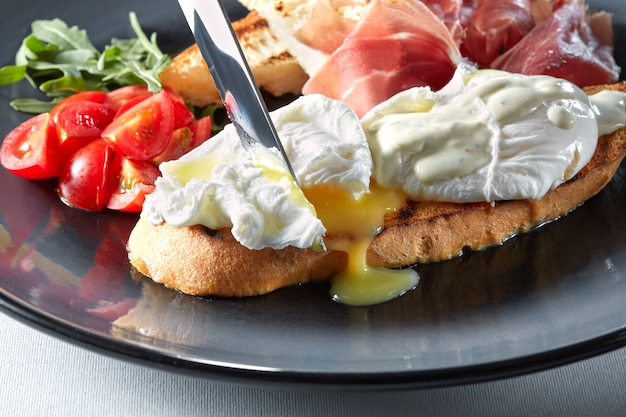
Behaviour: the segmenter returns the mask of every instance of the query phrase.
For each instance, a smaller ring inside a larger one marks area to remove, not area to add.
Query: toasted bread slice
[[[261,89],[277,97],[286,94],[300,94],[302,88],[308,77],[296,60],[269,27],[266,20],[261,18],[256,12],[250,12],[246,17],[233,23],[233,28],[236,34],[255,80]],[[172,59],[172,63],[160,76],[163,84],[174,89],[192,104],[200,107],[221,102],[221,98],[204,60],[197,45],[194,44]]]
[[[319,252],[291,247],[281,250],[266,249],[260,250],[251,250],[244,247],[235,240],[229,229],[210,230],[203,226],[179,227],[164,224],[156,226],[141,218],[132,231],[127,245],[130,262],[138,272],[168,287],[179,290],[187,294],[203,296],[208,295],[227,297],[236,297],[256,295],[270,292],[278,288],[305,282],[324,280],[346,267],[348,260],[347,254],[340,252]]]
[[[465,248],[476,250],[499,244],[510,237],[527,231],[539,225],[565,215],[596,194],[611,180],[626,153],[626,128],[622,128],[609,135],[600,137],[592,160],[572,179],[549,192],[539,200],[520,200],[469,204],[408,201],[405,207],[396,214],[385,219],[384,226],[369,247],[367,261],[370,266],[399,267],[421,263],[445,260],[460,255]],[[586,88],[586,93],[591,94],[606,89],[626,91],[626,83]]]
[[[466,248],[476,250],[499,244],[514,235],[525,232],[538,225],[564,216],[601,190],[612,178],[626,154],[626,127],[600,138],[593,158],[574,178],[549,192],[540,201],[522,200],[469,204],[407,201],[406,206],[396,214],[385,218],[384,225],[368,248],[367,261],[371,266],[401,267],[449,259],[458,255]],[[129,257],[132,265],[141,273],[169,287],[194,295],[242,296],[266,293],[283,286],[329,278],[347,265],[346,253],[333,251],[323,253],[293,248],[279,250],[265,249],[258,251],[246,249],[233,238],[229,229],[211,231],[202,226],[180,227],[165,225],[154,226],[142,218],[132,232],[128,243]],[[626,84],[588,88],[588,93],[596,92],[603,88],[626,91]]]

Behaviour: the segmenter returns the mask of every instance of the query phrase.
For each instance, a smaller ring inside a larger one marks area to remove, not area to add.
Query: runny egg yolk
[[[398,211],[404,204],[406,197],[402,192],[381,187],[373,183],[369,192],[357,199],[339,187],[326,185],[307,188],[304,192],[308,200],[314,205],[318,217],[327,229],[327,233],[324,239],[327,248],[331,250],[339,250],[349,253],[349,266],[331,279],[331,294],[333,299],[341,303],[356,306],[372,305],[384,302],[399,296],[415,287],[419,279],[417,273],[411,269],[391,269],[383,267],[372,267],[367,265],[366,258],[368,248],[378,230],[382,227],[385,213]]]

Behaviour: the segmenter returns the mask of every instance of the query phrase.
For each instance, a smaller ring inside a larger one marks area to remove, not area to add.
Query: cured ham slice
[[[583,3],[576,0],[571,0],[560,7],[511,49],[492,63],[492,68],[531,75],[544,74],[567,79],[581,87],[590,85],[611,83],[617,80],[620,71],[613,58],[613,35],[610,15],[604,13],[588,15]]]
[[[479,0],[466,27],[466,35],[461,48],[462,54],[482,68],[487,67],[504,51],[508,51],[535,27],[535,20],[533,16],[530,0]]]
[[[339,1],[325,0],[319,0],[311,2],[310,12],[306,19],[293,35],[303,43],[320,51],[330,54],[336,50],[355,26],[359,16],[350,17],[346,17],[341,14],[338,9],[340,5]],[[356,5],[362,4],[358,0],[352,4],[344,2],[343,6]]]
[[[461,57],[459,50],[448,29],[427,6],[420,2],[411,0],[372,0],[368,5],[362,18],[341,45],[309,80],[303,87],[303,94],[319,93],[345,102],[361,117],[375,105],[406,89],[417,86],[429,86],[435,90],[444,86],[452,76]]]
[[[536,24],[540,23],[548,17],[557,9],[563,5],[567,0],[530,0],[531,11]]]
[[[463,0],[421,0],[446,26],[457,43],[460,44],[466,34],[461,20],[461,16],[463,8]]]

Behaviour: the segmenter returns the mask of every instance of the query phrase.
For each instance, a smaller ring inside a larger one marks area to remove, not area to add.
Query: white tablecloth
[[[315,392],[280,390],[275,388],[234,385],[179,375],[137,365],[89,351],[35,330],[0,313],[0,344],[3,358],[0,367],[0,416],[70,417],[75,416],[177,416],[343,416],[465,416],[577,416],[594,417],[626,415],[626,348],[560,368],[511,379],[465,386],[415,391],[391,392]]]

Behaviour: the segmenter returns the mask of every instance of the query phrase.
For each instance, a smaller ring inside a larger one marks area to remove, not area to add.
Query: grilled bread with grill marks
[[[308,76],[287,49],[271,30],[266,21],[253,11],[241,20],[235,21],[232,25],[252,73],[259,87],[272,95],[277,97],[286,94],[299,94]],[[173,58],[172,63],[160,76],[163,84],[174,89],[193,105],[201,107],[222,102],[207,65],[203,58],[196,43]]]
[[[384,225],[368,248],[367,263],[373,266],[403,267],[416,264],[445,260],[457,256],[466,248],[476,250],[499,244],[512,236],[565,215],[596,194],[610,181],[626,154],[626,128],[622,128],[611,134],[600,136],[593,159],[572,179],[549,192],[540,201],[520,200],[470,204],[408,201],[400,211],[385,218]],[[131,264],[141,273],[169,287],[194,295],[240,296],[262,294],[287,285],[326,279],[346,267],[347,259],[346,253],[333,251],[322,253],[295,248],[252,250],[246,249],[233,238],[229,229],[211,231],[202,226],[178,227],[167,225],[153,225],[141,218],[130,237],[128,247]],[[585,89],[590,94],[605,89],[626,91],[626,83]]]
[[[593,158],[574,178],[552,190],[539,200],[523,200],[501,201],[494,203],[470,203],[408,202],[396,215],[386,217],[383,228],[368,248],[367,263],[373,266],[397,267],[443,260],[460,255],[465,248],[476,250],[499,244],[508,238],[565,215],[599,192],[613,177],[626,153],[626,127],[600,137]],[[588,95],[605,89],[626,91],[626,82],[612,85],[590,87],[585,89]]]

